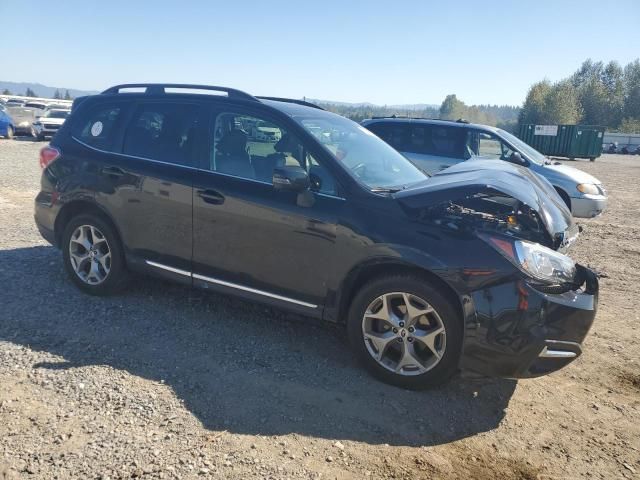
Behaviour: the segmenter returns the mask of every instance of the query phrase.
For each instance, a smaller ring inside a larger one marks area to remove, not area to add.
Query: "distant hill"
[[[99,93],[98,91],[83,90],[61,87],[52,87],[43,85],[38,83],[18,82],[0,81],[0,93],[6,89],[10,91],[14,95],[24,95],[27,89],[29,88],[35,92],[36,96],[46,98],[53,98],[56,88],[63,96],[67,89],[73,98],[81,96]]]
[[[434,109],[438,109],[441,105],[433,104],[405,104],[383,105],[378,105],[368,102],[355,103],[347,102],[343,102],[328,100],[314,99],[306,98],[306,101],[321,105],[333,105],[339,107],[348,107],[359,108],[363,107],[372,108],[385,108],[406,111],[416,111]]]

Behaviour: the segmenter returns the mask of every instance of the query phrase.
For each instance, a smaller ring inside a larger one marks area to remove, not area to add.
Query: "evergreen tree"
[[[529,89],[523,106],[520,112],[519,119],[519,124],[540,124],[544,123],[545,113],[547,102],[547,98],[552,88],[551,83],[547,80],[543,80],[543,81],[536,83]]]
[[[57,89],[56,88],[53,98],[56,99],[61,99],[62,97],[60,91]]]
[[[64,100],[72,100],[72,98],[70,94],[68,89],[65,91]]]
[[[29,97],[37,97],[36,93],[30,88],[27,88],[24,96]]]
[[[624,114],[626,118],[633,118],[640,121],[640,61],[636,59],[634,62],[630,63],[625,67],[624,72],[625,97]]]
[[[447,95],[440,108],[440,118],[450,120],[456,120],[464,117],[467,111],[467,107],[462,101],[458,100],[455,94]]]

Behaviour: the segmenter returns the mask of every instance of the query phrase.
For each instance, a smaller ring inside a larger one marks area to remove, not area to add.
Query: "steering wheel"
[[[356,165],[351,169],[357,177],[362,177],[366,168],[366,164],[365,162],[361,162]]]

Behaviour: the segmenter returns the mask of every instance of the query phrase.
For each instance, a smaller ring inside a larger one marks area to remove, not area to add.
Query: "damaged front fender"
[[[554,249],[565,249],[576,238],[578,230],[565,206],[551,194],[541,178],[526,169],[500,161],[475,161],[462,163],[443,171],[417,187],[400,191],[394,195],[410,217],[459,232],[476,231],[492,231],[539,243]]]

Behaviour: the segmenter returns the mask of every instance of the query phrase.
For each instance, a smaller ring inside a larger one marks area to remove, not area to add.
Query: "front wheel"
[[[13,127],[9,126],[8,125],[7,130],[5,137],[7,139],[13,139],[14,136],[14,132]]]
[[[354,298],[350,308],[347,328],[350,341],[356,353],[369,371],[383,381],[403,388],[421,389],[442,384],[451,378],[457,370],[462,346],[462,321],[455,307],[439,289],[429,284],[425,279],[410,275],[376,279],[363,287]]]
[[[68,275],[75,285],[84,292],[93,295],[106,295],[114,293],[124,287],[127,275],[122,247],[116,232],[110,224],[95,216],[85,214],[73,218],[65,228],[62,238],[62,246],[64,265]]]

